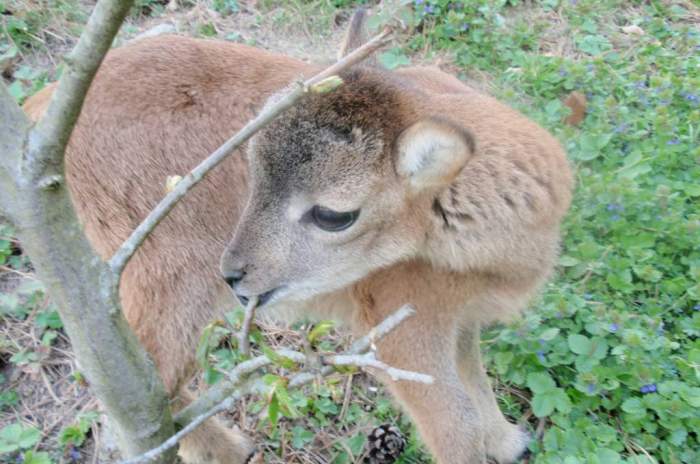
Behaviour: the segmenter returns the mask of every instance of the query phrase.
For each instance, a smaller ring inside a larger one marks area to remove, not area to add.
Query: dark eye
[[[332,232],[341,231],[351,226],[356,220],[359,215],[360,210],[348,212],[339,212],[316,205],[311,209],[310,214],[313,223],[320,228],[326,231]]]

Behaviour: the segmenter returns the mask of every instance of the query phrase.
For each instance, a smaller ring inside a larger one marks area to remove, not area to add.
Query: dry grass
[[[70,348],[70,342],[62,331],[58,331],[58,336],[49,347],[41,343],[41,334],[35,322],[35,315],[49,303],[45,298],[24,320],[7,317],[0,318],[0,368],[7,381],[2,385],[8,391],[15,391],[19,398],[18,404],[4,409],[0,413],[0,428],[18,421],[41,431],[43,438],[41,444],[42,448],[58,448],[57,436],[61,429],[72,422],[77,415],[90,410],[95,410],[97,405],[86,385],[75,379],[80,379],[76,363]],[[14,272],[5,272],[0,275],[5,284],[3,290],[7,290],[10,285],[16,285],[18,280],[29,278],[16,275]],[[27,362],[9,362],[11,357],[23,353],[35,353],[34,357]],[[88,445],[78,451],[85,460],[93,455],[92,447]]]

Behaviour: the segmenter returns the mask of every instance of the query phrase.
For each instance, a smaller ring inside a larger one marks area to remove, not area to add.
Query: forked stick
[[[247,358],[250,354],[250,347],[249,336],[251,327],[255,316],[255,312],[258,304],[258,297],[251,297],[245,309],[245,314],[241,330],[238,335],[239,351]]]
[[[228,373],[228,379],[213,387],[197,400],[178,414],[175,419],[180,425],[184,423],[184,427],[159,446],[135,458],[123,461],[119,464],[142,464],[150,461],[176,445],[185,436],[190,433],[209,418],[232,407],[237,399],[246,394],[257,391],[257,382],[245,382],[256,371],[273,363],[265,354],[241,363]],[[415,312],[409,305],[400,308],[358,341],[347,351],[335,358],[353,358],[371,349],[374,343],[390,332]],[[384,370],[391,376],[391,370],[400,371],[403,379],[428,383],[433,383],[433,377],[424,374],[396,369],[377,360],[371,352],[372,367]],[[307,384],[320,375],[327,376],[336,370],[330,366],[326,366],[318,373],[305,371],[294,376],[289,382],[289,387],[298,387]],[[277,354],[291,359],[295,362],[303,362],[307,359],[304,354],[287,350],[279,350]],[[338,362],[337,365],[354,365],[350,362]],[[201,413],[203,404],[208,407]],[[363,360],[361,366],[368,366]]]

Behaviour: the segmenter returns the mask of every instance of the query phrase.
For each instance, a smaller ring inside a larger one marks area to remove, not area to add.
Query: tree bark
[[[66,67],[44,117],[33,127],[4,87],[0,84],[0,121],[2,128],[0,139],[0,208],[17,228],[19,237],[37,272],[57,306],[80,367],[113,423],[124,456],[136,456],[160,444],[175,432],[165,390],[155,368],[124,319],[118,297],[118,277],[90,246],[75,213],[65,181],[64,162],[65,149],[90,84],[100,64],[131,5],[132,0],[100,0],[95,7],[86,28],[74,50],[66,59]],[[158,457],[157,462],[173,462],[175,449]]]

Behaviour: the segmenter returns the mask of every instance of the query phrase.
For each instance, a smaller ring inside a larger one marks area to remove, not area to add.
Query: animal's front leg
[[[484,436],[487,455],[502,464],[516,462],[527,450],[527,446],[530,440],[529,434],[515,424],[508,422],[499,408],[490,382],[481,361],[480,350],[480,329],[478,323],[464,324],[459,334],[457,356],[460,376],[466,390],[470,392],[478,407],[484,426]]]
[[[473,396],[466,390],[460,380],[454,361],[454,340],[451,335],[432,330],[418,315],[414,320],[408,320],[392,334],[378,344],[378,358],[395,367],[431,375],[434,379],[434,384],[426,384],[410,381],[394,381],[382,372],[376,373],[408,412],[415,423],[424,441],[440,464],[476,464],[485,462],[485,455],[483,427],[479,409]]]
[[[392,381],[384,372],[376,371],[377,375],[410,414],[427,446],[440,464],[478,464],[486,462],[483,428],[479,410],[474,398],[460,380],[456,357],[458,324],[466,290],[462,284],[463,280],[451,274],[437,271],[426,263],[414,262],[381,271],[362,283],[355,286],[354,293],[360,323],[355,325],[358,333],[363,334],[404,304],[409,303],[415,308],[416,312],[378,342],[376,354],[379,360],[397,368],[428,374],[434,377],[434,384],[424,384],[412,381]]]

